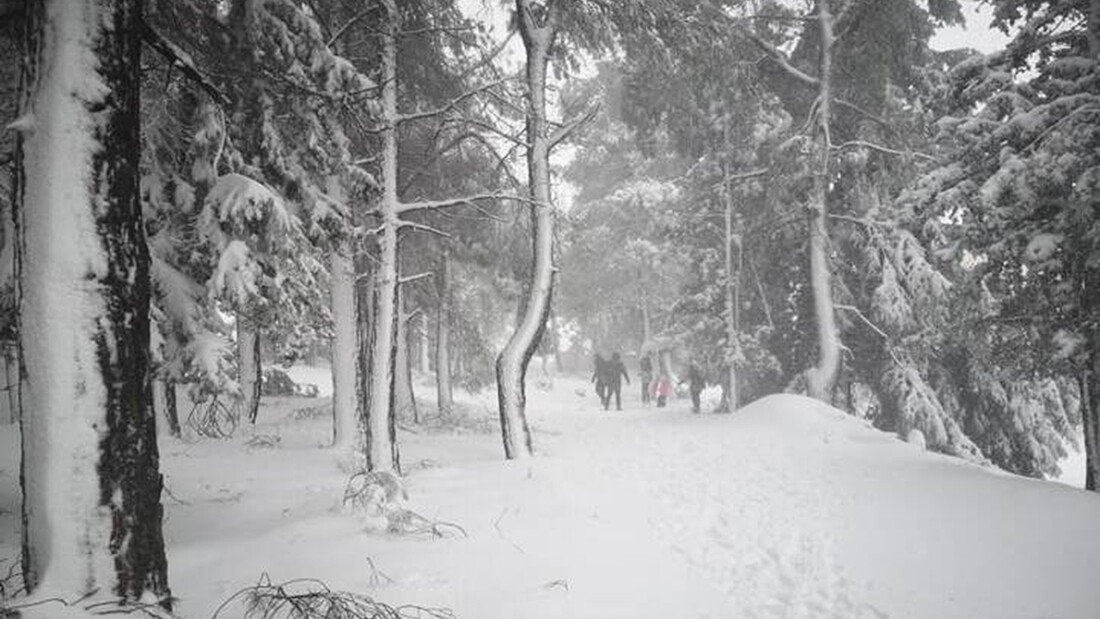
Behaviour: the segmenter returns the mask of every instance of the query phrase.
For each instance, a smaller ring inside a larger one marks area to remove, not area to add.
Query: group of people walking
[[[614,395],[616,403],[616,410],[621,410],[621,394],[622,380],[630,381],[620,355],[616,352],[607,360],[603,359],[601,355],[595,354],[595,367],[592,380],[595,384],[595,388],[604,410],[608,410],[612,395]]]
[[[608,410],[612,396],[615,398],[616,410],[621,410],[621,392],[623,379],[629,384],[630,380],[619,353],[615,351],[608,360],[597,353],[594,359],[594,372],[590,382],[595,383],[595,389],[604,410]],[[666,406],[671,390],[671,380],[667,372],[659,371],[656,376],[649,356],[642,356],[639,365],[641,395],[643,404],[648,404],[655,399],[658,408]],[[702,371],[696,363],[691,362],[687,374],[678,384],[688,383],[692,401],[692,409],[694,413],[700,412],[700,397],[705,385],[705,378]]]

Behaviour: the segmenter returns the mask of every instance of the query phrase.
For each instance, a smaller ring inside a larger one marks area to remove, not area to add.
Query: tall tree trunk
[[[724,204],[726,289],[726,309],[727,343],[725,352],[727,372],[725,389],[723,389],[723,411],[730,412],[736,410],[739,404],[737,382],[736,361],[739,355],[738,282],[734,275],[733,243],[736,242],[740,248],[740,238],[735,241],[734,222],[734,210],[733,189],[727,164],[723,164],[725,180],[723,191]],[[738,279],[741,271],[737,269]]]
[[[516,0],[516,10],[520,33],[526,52],[526,81],[527,89],[526,132],[529,193],[533,203],[533,266],[521,318],[517,327],[496,362],[498,401],[505,457],[509,459],[521,458],[531,454],[533,450],[530,431],[525,414],[525,377],[529,362],[539,343],[549,314],[553,285],[553,234],[554,216],[550,193],[549,157],[551,142],[547,132],[546,105],[546,74],[550,52],[559,25],[561,5],[557,2],[545,4],[540,23],[529,0]]]
[[[413,390],[411,356],[409,352],[409,334],[408,325],[412,318],[405,310],[405,293],[399,286],[398,291],[398,312],[396,336],[394,389],[395,393],[395,413],[412,419],[415,423],[419,423],[419,417]]]
[[[430,348],[429,325],[429,318],[427,312],[421,312],[419,319],[419,327],[416,332],[418,344],[418,369],[423,374],[428,374],[430,371]]]
[[[249,318],[242,313],[238,312],[237,321],[237,343],[239,378],[241,390],[244,400],[244,412],[249,422],[254,424],[257,419],[262,387],[262,365],[260,357],[260,334],[259,327]]]
[[[164,390],[164,413],[170,435],[177,438],[182,437],[181,428],[179,420],[178,406],[176,390],[176,381],[170,378],[166,378],[162,381]]]
[[[826,0],[818,4],[818,18],[821,35],[821,55],[815,139],[819,160],[813,183],[809,220],[811,286],[813,294],[819,349],[819,364],[808,373],[809,396],[831,403],[831,392],[838,371],[840,355],[839,337],[835,319],[831,288],[827,224],[827,198],[829,186],[830,162],[831,73],[833,36],[831,15]]]
[[[27,38],[22,115],[35,120],[33,130],[19,136],[16,184],[17,271],[22,373],[20,393],[23,577],[28,588],[42,595],[71,599],[100,590],[128,602],[154,600],[165,609],[171,606],[162,528],[162,486],[152,404],[150,365],[150,260],[143,227],[139,185],[140,0],[33,0],[26,2]]]
[[[374,337],[374,283],[372,259],[365,250],[356,253],[353,259],[356,275],[355,287],[356,291],[356,414],[355,436],[352,443],[363,457],[365,465],[367,439],[366,434],[371,385],[370,368]]]
[[[1084,435],[1084,443],[1086,458],[1086,468],[1085,489],[1092,491],[1100,491],[1100,402],[1098,398],[1100,394],[1100,336],[1092,335],[1090,343],[1091,349],[1087,362],[1087,366],[1080,375],[1079,382],[1081,393],[1081,412]]]
[[[366,439],[366,455],[368,470],[399,471],[399,456],[396,443],[393,387],[398,275],[398,229],[400,225],[397,190],[397,159],[398,153],[396,129],[399,120],[397,108],[397,37],[399,25],[399,13],[394,0],[384,0],[387,13],[382,40],[382,112],[385,125],[382,134],[383,145],[382,162],[383,191],[380,205],[381,231],[379,239],[379,263],[376,271],[373,339],[370,360],[370,398],[367,410]]]
[[[331,303],[334,328],[332,347],[333,409],[333,425],[332,446],[338,450],[350,450],[356,447],[357,433],[357,369],[356,352],[358,342],[356,324],[356,275],[349,241],[344,240],[330,252],[331,276]]]
[[[436,327],[436,346],[435,353],[437,400],[438,412],[440,416],[449,416],[453,410],[453,393],[449,351],[450,341],[450,327],[451,297],[449,292],[450,282],[450,269],[449,256],[445,249],[441,256],[440,265],[435,279],[438,293],[438,313]]]

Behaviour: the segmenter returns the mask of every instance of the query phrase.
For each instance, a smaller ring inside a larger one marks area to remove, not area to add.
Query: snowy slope
[[[466,403],[483,421],[456,429],[404,431],[401,438],[412,509],[425,516],[460,525],[467,535],[396,537],[365,532],[362,520],[339,509],[345,479],[333,455],[320,447],[328,433],[325,421],[294,411],[317,403],[302,399],[275,399],[261,413],[260,434],[280,437],[275,448],[246,448],[243,440],[163,443],[163,463],[172,497],[166,499],[170,575],[183,617],[206,618],[222,600],[267,573],[275,582],[308,576],[388,602],[450,607],[461,618],[674,617],[1013,619],[1033,618],[1092,619],[1100,615],[1100,591],[1092,581],[1100,562],[1100,497],[1059,484],[1017,478],[918,450],[824,405],[797,396],[772,396],[731,415],[691,415],[681,400],[668,409],[642,408],[631,391],[621,412],[602,412],[583,383],[558,379],[554,391],[529,393],[539,457],[523,462],[502,463],[499,439],[491,430],[492,394]],[[9,500],[13,460],[5,450],[0,497]],[[240,608],[232,607],[220,616],[240,617]],[[5,549],[12,536],[0,531]]]

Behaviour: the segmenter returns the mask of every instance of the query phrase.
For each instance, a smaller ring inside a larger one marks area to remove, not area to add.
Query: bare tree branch
[[[222,105],[230,105],[230,99],[223,93],[205,76],[197,69],[192,60],[184,51],[160,35],[145,20],[140,20],[141,37],[143,41],[167,60],[171,62],[172,66],[179,68],[184,75],[194,82],[216,102]]]
[[[326,47],[332,47],[335,42],[351,27],[368,15],[381,7],[381,5],[376,5],[362,11],[352,17],[334,32],[326,43]]]
[[[407,122],[430,117],[439,116],[448,113],[459,105],[464,101],[470,98],[500,85],[509,80],[505,79],[499,79],[468,91],[456,97],[442,107],[436,109],[408,114],[403,114],[398,116],[397,123]]]
[[[548,137],[549,147],[552,148],[568,137],[579,128],[592,122],[597,115],[600,109],[600,104],[595,104],[586,112],[578,118],[563,125],[556,130]]]

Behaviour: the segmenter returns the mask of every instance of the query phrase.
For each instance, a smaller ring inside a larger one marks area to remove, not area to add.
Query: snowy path
[[[666,410],[648,409],[608,413],[598,412],[568,421],[558,455],[567,456],[575,476],[598,473],[602,488],[629,485],[646,496],[650,508],[645,516],[663,544],[672,548],[696,572],[724,594],[735,616],[750,618],[853,618],[886,616],[861,600],[835,560],[830,532],[837,529],[836,514],[820,475],[778,441],[767,441],[767,436],[737,432],[723,416],[692,416],[682,402]]]

